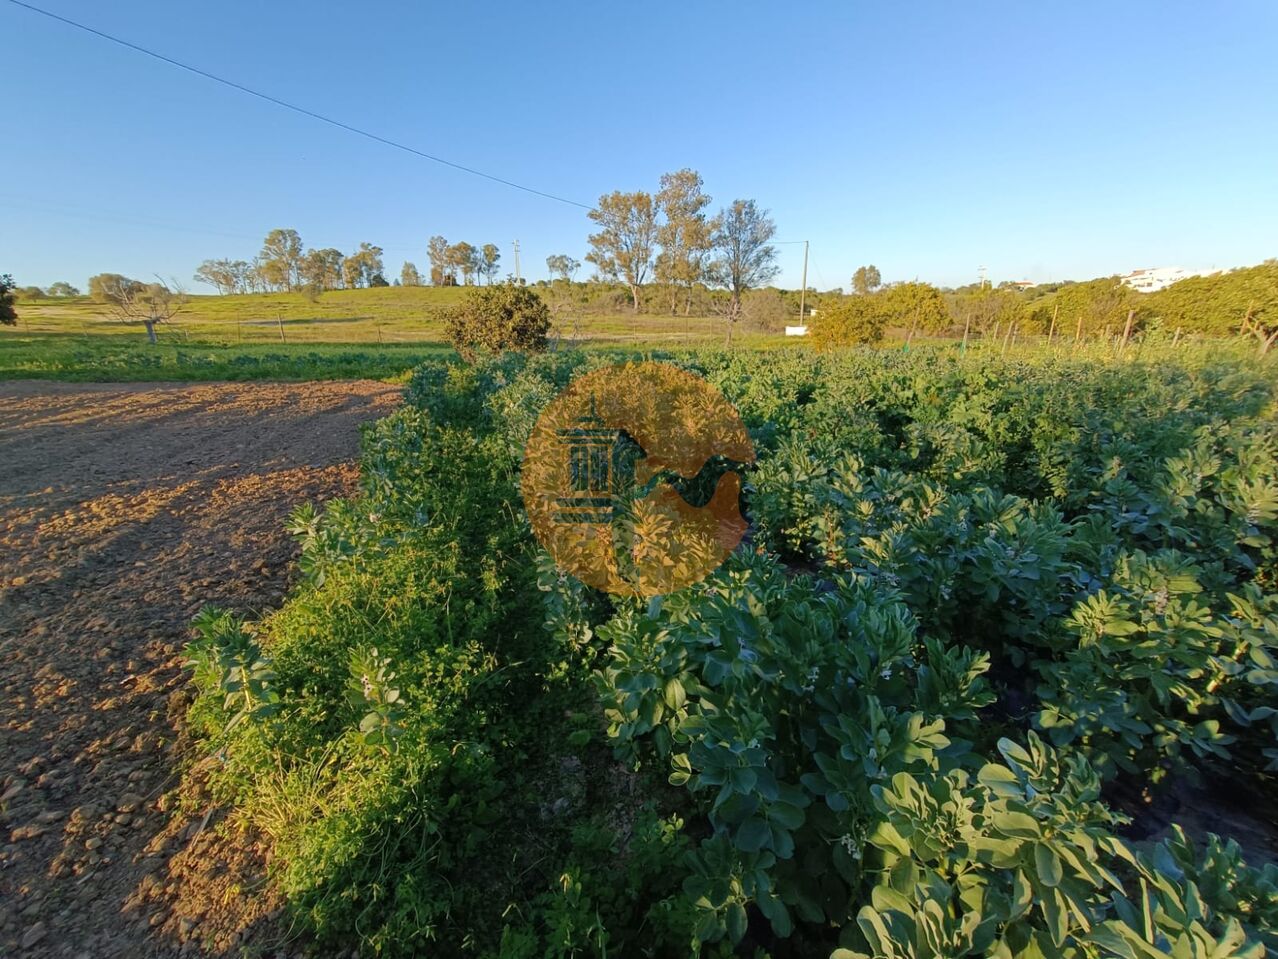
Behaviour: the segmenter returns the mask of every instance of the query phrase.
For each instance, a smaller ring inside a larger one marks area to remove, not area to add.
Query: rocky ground
[[[240,835],[198,796],[184,796],[180,814],[174,789],[180,768],[202,758],[180,740],[188,694],[181,653],[192,615],[207,602],[254,614],[278,604],[289,586],[295,549],[282,524],[294,505],[348,494],[356,482],[357,424],[387,413],[398,401],[398,389],[374,382],[348,383],[94,386],[38,383],[0,384],[0,956],[134,957],[203,954],[288,954],[296,949],[263,882],[264,860],[251,835]]]

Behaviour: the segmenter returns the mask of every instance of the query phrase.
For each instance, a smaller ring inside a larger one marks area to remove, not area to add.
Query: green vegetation
[[[16,297],[14,292],[15,288],[14,282],[11,276],[7,274],[0,274],[0,325],[16,325],[18,316],[14,305]]]
[[[507,350],[521,350],[527,352],[544,352],[547,346],[547,334],[551,325],[549,309],[540,297],[526,287],[504,284],[496,286],[470,288],[464,302],[450,312],[448,319],[448,334],[450,342],[464,359],[473,360],[477,353],[497,354]]]
[[[425,364],[412,376],[407,407],[366,430],[361,495],[293,516],[304,579],[284,607],[257,624],[206,611],[189,652],[199,693],[190,721],[219,761],[192,771],[272,843],[272,880],[322,944],[386,955],[570,956],[1105,957],[1249,957],[1278,946],[1278,868],[1247,866],[1234,842],[1175,830],[1155,842],[1135,840],[1124,795],[1198,775],[1259,798],[1271,793],[1278,768],[1278,444],[1273,378],[1258,364],[1184,346],[1151,362],[975,350],[703,352],[668,357],[714,382],[742,412],[760,457],[745,479],[750,542],[700,585],[647,602],[598,594],[551,567],[529,533],[517,494],[519,454],[541,408],[575,376],[608,360],[573,352]]]
[[[26,334],[19,332],[5,335],[0,342],[0,380],[41,379],[83,382],[306,380],[365,378],[387,379],[401,376],[425,359],[450,351],[446,345],[430,343],[382,345],[312,343],[295,345],[259,344],[242,346],[184,341],[149,344],[142,338],[95,335]]]

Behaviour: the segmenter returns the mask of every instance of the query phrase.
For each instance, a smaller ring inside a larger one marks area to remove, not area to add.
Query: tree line
[[[740,314],[744,292],[765,286],[779,274],[776,248],[771,244],[777,228],[768,214],[752,199],[736,199],[715,214],[708,213],[713,198],[706,194],[702,177],[695,170],[685,169],[662,175],[657,191],[614,192],[600,196],[597,206],[587,215],[599,230],[588,237],[589,251],[584,259],[595,266],[597,279],[622,283],[630,292],[632,310],[640,311],[642,289],[651,278],[666,287],[669,312],[675,315],[682,300],[685,316],[691,311],[693,289],[699,285],[726,290],[729,295],[729,321],[734,321]],[[565,269],[577,262],[559,255],[546,265],[565,278]]]
[[[336,248],[306,249],[297,231],[293,229],[274,229],[268,233],[258,254],[252,261],[225,258],[205,260],[196,270],[194,279],[213,286],[221,294],[308,290],[314,292],[390,285],[384,275],[382,248],[363,241],[355,252],[345,254]]]
[[[1157,327],[1173,332],[1255,336],[1265,352],[1278,338],[1278,259],[1270,259],[1257,266],[1185,279],[1150,294],[1133,290],[1118,276],[1040,285],[1023,290],[1007,282],[996,287],[981,283],[949,290],[918,282],[883,284],[879,271],[873,266],[859,268],[852,278],[852,296],[838,291],[820,296],[811,332],[818,343],[832,345],[878,341],[890,325],[906,331],[907,340],[918,333],[980,335],[1017,330],[1026,334],[1074,337],[1113,335]]]

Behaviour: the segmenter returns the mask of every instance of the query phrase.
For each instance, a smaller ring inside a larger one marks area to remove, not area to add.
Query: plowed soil
[[[192,616],[207,602],[255,615],[279,604],[290,584],[296,548],[283,528],[288,513],[300,503],[347,495],[355,489],[358,424],[385,415],[399,402],[398,389],[375,382],[93,386],[40,383],[0,384],[0,956],[57,956],[286,955],[298,950],[262,882],[265,863],[253,836],[237,834],[213,807],[188,794],[179,813],[175,788],[180,769],[202,758],[180,737],[189,693],[181,656]]]

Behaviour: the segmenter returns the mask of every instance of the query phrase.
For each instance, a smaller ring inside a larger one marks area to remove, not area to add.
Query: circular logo
[[[699,581],[719,566],[739,543],[747,527],[740,512],[741,466],[755,461],[749,436],[735,409],[717,389],[693,373],[660,362],[633,362],[596,370],[574,380],[541,414],[526,447],[521,476],[522,494],[534,533],[559,567],[592,586],[614,593],[647,597],[669,593]]]

